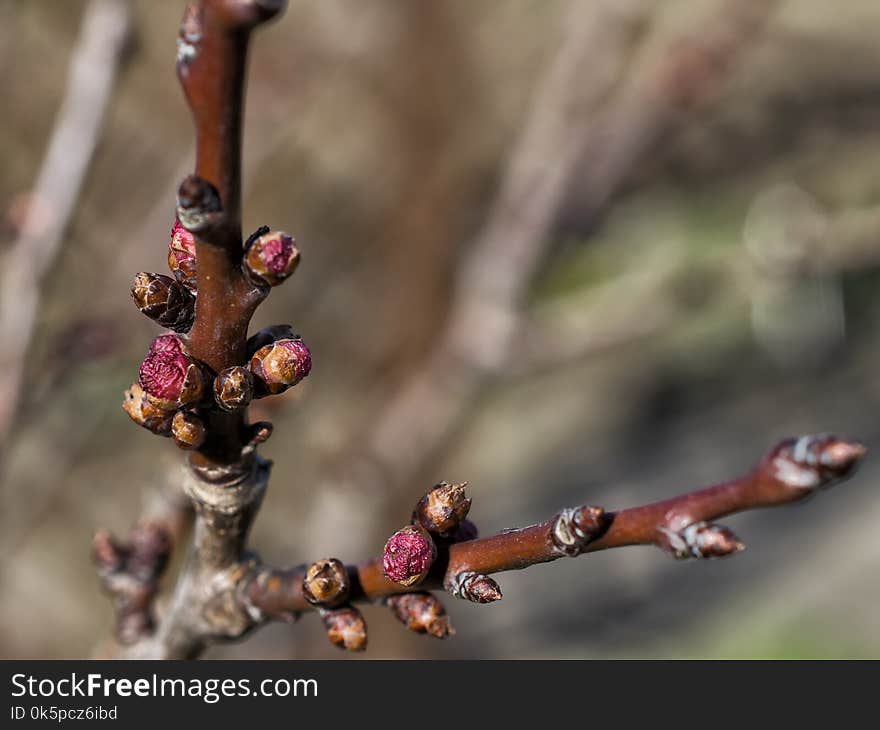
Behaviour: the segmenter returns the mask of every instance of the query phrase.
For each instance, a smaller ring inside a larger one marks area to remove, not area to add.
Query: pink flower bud
[[[436,556],[436,551],[433,541],[427,531],[418,526],[410,525],[399,530],[391,536],[385,545],[383,552],[383,570],[386,577],[393,582],[405,586],[412,586],[425,578]]]
[[[294,272],[300,260],[300,253],[292,236],[280,231],[266,232],[248,243],[244,261],[246,269],[252,276],[265,282],[272,286],[280,284]]]
[[[204,375],[200,364],[185,353],[182,341],[178,336],[169,334],[158,337],[153,341],[146,357],[140,366],[138,382],[145,392],[149,395],[170,407],[195,402],[201,397],[204,389]]]
[[[171,239],[169,244],[168,263],[169,267],[179,282],[192,290],[196,290],[196,248],[194,236],[176,219],[171,231]]]
[[[311,359],[309,350],[303,341],[298,339],[282,339],[256,350],[250,361],[250,369],[257,380],[257,384],[262,392],[268,394],[277,394],[296,384],[310,373]]]

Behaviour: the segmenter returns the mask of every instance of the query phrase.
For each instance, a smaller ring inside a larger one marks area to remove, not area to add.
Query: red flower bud
[[[412,586],[425,578],[436,556],[435,546],[429,534],[422,527],[410,525],[399,530],[390,537],[384,546],[383,555],[383,570],[386,577],[393,582],[405,586]]]
[[[204,443],[206,435],[206,428],[201,418],[190,411],[179,410],[174,416],[172,420],[172,436],[177,446],[183,449],[188,450],[197,449]]]
[[[204,388],[204,374],[201,365],[185,353],[183,344],[178,336],[169,334],[158,337],[153,341],[146,357],[140,366],[138,382],[145,392],[161,403],[167,404],[169,408],[195,402],[202,396]]]
[[[141,272],[136,275],[131,291],[135,304],[141,312],[162,326],[178,332],[186,332],[192,327],[195,314],[195,297],[186,287],[170,277],[153,273]]]
[[[254,394],[253,377],[251,373],[247,368],[240,366],[235,366],[221,371],[214,380],[213,387],[215,401],[223,410],[234,411],[246,407],[252,399]]]
[[[171,239],[169,244],[168,263],[169,267],[179,282],[192,290],[196,290],[196,248],[194,236],[184,228],[177,218],[171,230]]]
[[[263,281],[271,286],[275,286],[281,283],[295,271],[300,259],[300,253],[293,238],[289,234],[279,231],[265,233],[249,241],[247,245],[244,260],[245,268],[252,277]]]
[[[148,395],[139,384],[135,383],[125,393],[125,398],[123,402],[123,408],[133,421],[154,433],[164,436],[169,436],[171,432],[171,427],[174,411],[168,409],[167,404]]]
[[[310,373],[311,359],[309,350],[303,341],[298,339],[282,339],[256,350],[250,361],[249,366],[257,381],[260,391],[267,394],[277,394],[296,384]]]

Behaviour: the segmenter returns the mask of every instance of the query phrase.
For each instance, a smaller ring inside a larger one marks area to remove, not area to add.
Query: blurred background
[[[286,15],[258,33],[252,48],[244,150],[244,227],[266,224],[293,232],[304,255],[295,278],[272,294],[253,325],[291,321],[313,350],[313,374],[290,394],[252,407],[277,427],[262,453],[275,461],[270,489],[251,541],[268,562],[291,565],[333,555],[350,562],[375,553],[437,480],[469,480],[473,517],[484,534],[545,519],[561,507],[588,502],[612,509],[645,503],[743,473],[781,437],[830,430],[879,444],[880,366],[880,6],[872,0],[666,0],[430,0],[291,0]],[[0,0],[0,258],[0,521],[0,657],[87,657],[109,634],[113,615],[90,564],[91,535],[102,526],[124,536],[161,490],[176,484],[183,454],[131,423],[119,405],[156,328],[129,303],[134,272],[163,271],[177,185],[194,161],[191,123],[175,77],[176,33],[184,3],[171,0]],[[803,506],[750,513],[726,520],[749,545],[735,560],[678,563],[654,548],[615,550],[499,576],[505,599],[487,607],[446,599],[458,636],[442,642],[408,633],[381,607],[364,608],[371,635],[366,657],[527,658],[640,657],[880,657],[878,468],[871,454],[857,477]],[[294,626],[270,625],[240,644],[213,648],[208,657],[349,658],[330,645],[314,615]]]

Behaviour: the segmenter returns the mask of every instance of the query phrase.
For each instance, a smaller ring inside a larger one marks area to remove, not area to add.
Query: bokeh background
[[[430,0],[291,0],[286,16],[258,33],[253,46],[245,133],[244,212],[246,229],[266,223],[295,233],[304,259],[294,279],[273,292],[254,325],[291,321],[313,349],[313,374],[292,393],[256,407],[277,426],[263,452],[275,462],[271,486],[251,542],[267,561],[291,565],[330,555],[349,561],[375,554],[425,490],[440,479],[470,481],[474,518],[484,534],[543,519],[564,506],[589,502],[611,509],[647,502],[742,473],[782,436],[828,430],[880,444],[880,72],[880,6],[872,0],[666,0]],[[183,3],[175,0],[0,0],[0,250],[5,284],[37,294],[2,298],[7,324],[26,321],[26,303],[35,298],[17,404],[7,419],[0,466],[0,655],[7,657],[89,657],[108,635],[113,615],[90,565],[91,535],[102,526],[123,536],[163,490],[175,485],[182,453],[130,423],[119,404],[156,329],[130,305],[128,290],[135,271],[163,271],[177,183],[193,164],[192,126],[174,74],[176,31]],[[489,607],[446,600],[459,635],[444,642],[409,634],[382,607],[366,607],[371,657],[875,657],[880,655],[878,467],[871,454],[855,479],[806,504],[727,519],[749,548],[733,560],[677,563],[653,548],[615,550],[499,576],[505,599]],[[89,78],[115,73],[91,155],[85,119],[74,119],[59,160],[85,150],[88,162],[70,214],[35,187],[79,57]],[[208,657],[347,658],[328,643],[314,615],[293,626],[271,625],[239,644],[213,648]],[[85,29],[123,18],[129,36],[121,53],[96,53]],[[28,262],[56,228],[62,232],[37,286]],[[0,339],[7,376],[21,347]]]

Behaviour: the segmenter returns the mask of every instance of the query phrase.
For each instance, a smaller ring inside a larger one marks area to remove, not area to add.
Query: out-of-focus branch
[[[363,437],[363,451],[355,456],[376,463],[377,469],[357,471],[356,489],[374,493],[382,491],[386,483],[396,484],[432,456],[470,404],[486,378],[504,363],[524,295],[548,248],[550,230],[568,190],[577,159],[572,150],[590,128],[591,118],[618,82],[628,60],[632,44],[647,21],[649,3],[636,0],[624,2],[572,3],[565,15],[562,42],[529,107],[531,111],[512,150],[489,216],[461,265],[445,330],[422,364],[388,400]]]
[[[99,139],[100,131],[131,26],[129,0],[92,0],[86,9],[79,38],[73,51],[65,96],[32,195],[33,202],[24,220],[19,237],[5,256],[0,281],[0,383],[0,452],[8,440],[19,402],[24,376],[24,364],[38,315],[41,282],[60,249],[66,229],[73,215],[83,182]]]
[[[722,2],[710,20],[691,35],[673,42],[648,64],[630,64],[634,42],[651,19],[652,4],[635,0],[627,2],[572,3],[565,17],[564,39],[530,107],[531,114],[514,146],[489,215],[460,269],[445,331],[419,368],[398,388],[358,442],[364,446],[351,466],[357,488],[374,494],[403,481],[430,460],[472,406],[486,381],[517,360],[523,323],[522,306],[533,281],[550,252],[553,242],[552,229],[574,199],[582,216],[595,217],[644,159],[686,114],[700,107],[716,93],[732,63],[759,32],[775,2]]]

